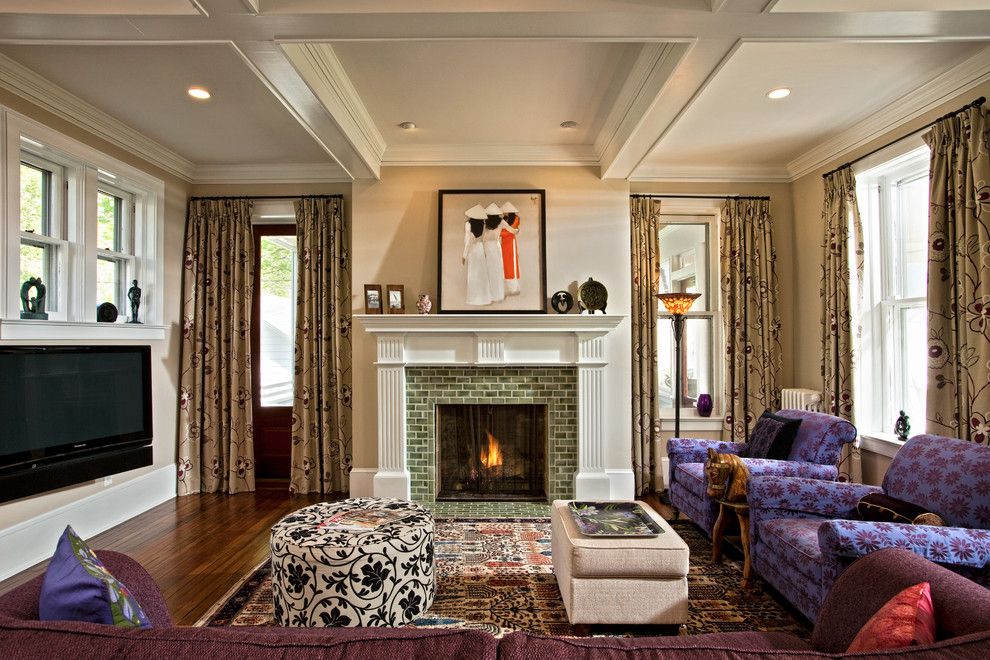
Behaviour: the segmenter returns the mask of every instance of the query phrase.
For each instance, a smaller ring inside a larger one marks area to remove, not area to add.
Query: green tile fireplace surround
[[[411,480],[411,494],[415,501],[434,502],[436,491],[436,454],[435,441],[436,405],[441,404],[542,404],[547,406],[548,432],[547,463],[548,467],[547,492],[549,500],[574,497],[574,477],[578,467],[578,383],[577,370],[575,366],[505,367],[453,366],[410,366],[405,369],[407,462]]]

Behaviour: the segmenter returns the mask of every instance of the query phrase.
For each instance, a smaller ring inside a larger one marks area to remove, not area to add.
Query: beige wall
[[[95,344],[148,343],[152,349],[153,416],[154,440],[153,444],[154,466],[114,476],[114,486],[175,463],[177,382],[179,342],[180,290],[178,286],[165,286],[164,322],[167,327],[166,340],[146,342],[86,341]],[[166,282],[178,282],[181,277],[181,259],[185,212],[189,188],[188,184],[123,150],[1,89],[0,104],[163,180],[165,184],[164,278]],[[102,479],[45,494],[0,504],[0,530],[4,529],[103,490]],[[80,343],[76,341],[58,342],[7,341],[3,344]]]
[[[592,277],[606,285],[609,291],[608,312],[628,315],[630,306],[629,223],[628,183],[621,181],[601,181],[596,168],[568,167],[384,167],[380,181],[358,181],[353,185],[353,304],[356,312],[363,311],[363,284],[404,284],[409,312],[413,312],[417,293],[437,294],[438,189],[484,189],[533,188],[546,190],[547,293],[566,288],[573,292],[577,283]],[[620,440],[606,457],[606,469],[629,469],[631,465],[630,447],[631,413],[629,320],[625,320],[610,336],[606,349],[612,364],[606,375],[608,429]],[[377,466],[375,343],[355,324],[354,349],[354,466],[360,469]]]

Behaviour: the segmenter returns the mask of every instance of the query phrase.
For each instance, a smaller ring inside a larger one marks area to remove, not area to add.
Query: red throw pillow
[[[859,632],[847,650],[849,652],[895,649],[918,645],[922,646],[934,643],[936,627],[929,583],[923,582],[907,588],[892,598],[872,616]]]

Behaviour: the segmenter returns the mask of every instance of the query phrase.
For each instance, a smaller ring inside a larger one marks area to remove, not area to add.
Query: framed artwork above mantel
[[[438,194],[438,258],[437,311],[442,314],[546,314],[546,251],[545,236],[546,210],[545,191],[541,189],[482,189],[478,190],[440,190]]]

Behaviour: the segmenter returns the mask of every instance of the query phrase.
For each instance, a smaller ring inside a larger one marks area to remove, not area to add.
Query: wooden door
[[[290,476],[293,381],[293,360],[296,278],[295,224],[268,224],[254,226],[255,268],[252,333],[252,396],[256,477],[286,479]]]

